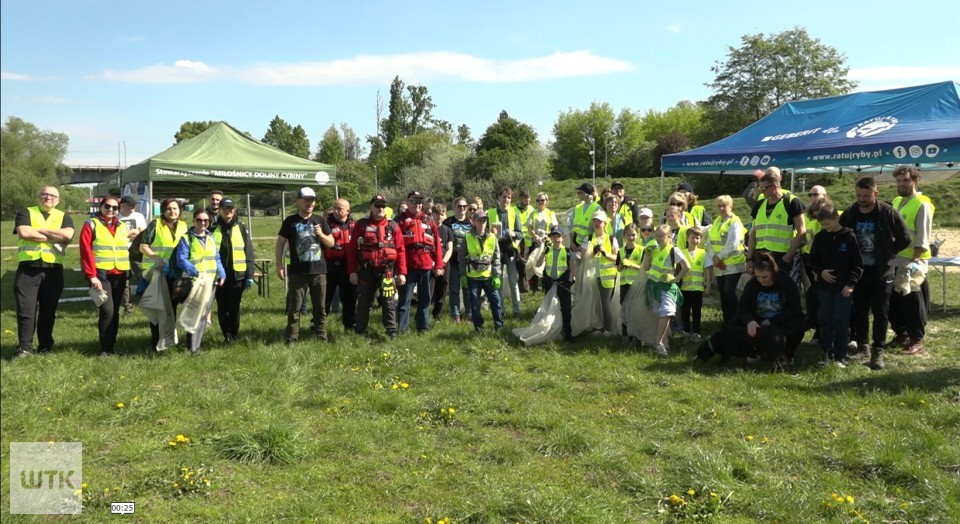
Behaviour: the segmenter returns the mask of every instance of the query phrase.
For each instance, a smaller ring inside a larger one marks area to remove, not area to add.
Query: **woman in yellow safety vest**
[[[99,310],[98,326],[101,356],[109,356],[114,354],[124,293],[130,268],[127,232],[127,225],[118,219],[119,197],[109,196],[101,200],[98,215],[86,221],[81,230],[79,245],[82,271],[92,290],[105,298],[98,306]]]
[[[607,225],[609,218],[603,210],[598,209],[592,216],[593,232],[586,238],[581,247],[586,255],[592,254],[596,265],[600,299],[602,308],[604,331],[615,332],[617,319],[612,318],[611,303],[618,276],[617,263],[617,258],[619,251],[619,245],[615,237],[607,233]]]
[[[546,193],[541,192],[536,195],[535,202],[536,209],[532,210],[525,225],[528,234],[523,238],[531,240],[531,252],[541,245],[545,248],[549,243],[547,238],[548,234],[554,227],[560,225],[555,212],[548,208],[549,198]],[[539,280],[535,275],[529,276],[531,280],[531,290],[536,291],[539,286]]]
[[[178,270],[182,271],[186,275],[193,278],[203,275],[215,281],[218,286],[222,286],[225,279],[225,271],[222,265],[218,246],[215,238],[208,230],[210,223],[210,216],[205,209],[197,209],[194,213],[194,224],[180,240],[175,251],[175,257]],[[193,334],[186,333],[188,350],[194,353],[199,350],[207,324],[205,320],[211,310],[215,295],[211,292],[208,300],[203,306],[201,314],[203,319]]]
[[[180,220],[181,208],[179,201],[170,197],[160,202],[161,216],[149,223],[141,238],[140,251],[143,256],[142,269],[143,280],[138,288],[142,294],[142,289],[146,287],[146,281],[153,279],[151,270],[162,271],[170,295],[172,297],[175,278],[169,264],[174,251],[178,243],[187,230],[187,225]],[[158,345],[160,341],[160,325],[151,322],[151,347],[155,350],[163,350]],[[172,304],[172,311],[166,311],[167,315],[172,316],[176,314],[176,304]]]
[[[707,256],[712,262],[717,282],[724,326],[736,319],[738,304],[736,289],[746,266],[745,245],[746,230],[741,220],[733,211],[733,199],[729,194],[716,197],[717,217],[708,230],[708,240],[706,248]]]

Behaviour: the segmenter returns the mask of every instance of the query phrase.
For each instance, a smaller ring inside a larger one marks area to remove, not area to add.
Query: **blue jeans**
[[[850,325],[852,297],[843,297],[839,290],[828,290],[822,288],[818,290],[819,308],[820,338],[821,346],[825,353],[837,360],[847,357],[847,347],[850,337]]]
[[[472,321],[476,330],[482,329],[484,321],[481,309],[481,291],[485,294],[490,304],[495,328],[498,329],[502,328],[504,321],[503,301],[499,290],[494,290],[491,279],[482,280],[478,279],[468,279],[468,285],[470,296],[470,305]]]
[[[409,324],[410,308],[414,289],[416,285],[418,298],[417,310],[415,318],[416,327],[418,331],[425,331],[429,329],[431,298],[430,284],[431,270],[419,269],[408,269],[406,284],[399,288],[399,304],[397,309],[398,317],[398,328],[401,333],[406,332]]]
[[[450,306],[452,317],[458,317],[465,316],[469,307],[469,293],[468,289],[462,289],[460,286],[461,269],[459,265],[451,263],[449,266],[448,294],[450,301]],[[463,310],[461,312],[461,303]]]

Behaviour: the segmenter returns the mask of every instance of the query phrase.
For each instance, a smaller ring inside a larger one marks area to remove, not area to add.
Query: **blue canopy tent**
[[[661,172],[686,173],[752,174],[755,170],[775,166],[792,172],[827,173],[843,170],[886,170],[900,164],[915,164],[925,169],[951,169],[960,158],[960,83],[948,82],[881,91],[853,93],[846,95],[787,103],[752,125],[726,138],[699,148],[662,157]]]

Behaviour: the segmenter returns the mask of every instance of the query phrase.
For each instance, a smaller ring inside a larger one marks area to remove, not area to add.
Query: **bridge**
[[[116,166],[72,166],[66,166],[72,170],[70,178],[69,184],[95,184],[100,183],[115,175],[119,172],[120,168]]]

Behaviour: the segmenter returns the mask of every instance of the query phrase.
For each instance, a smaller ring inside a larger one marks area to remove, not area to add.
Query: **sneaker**
[[[923,352],[924,350],[922,339],[910,339],[905,347],[902,352],[905,355],[914,355]]]
[[[826,368],[829,364],[829,358],[825,355],[824,355],[817,361],[816,366],[821,369],[822,369]]]
[[[102,351],[99,355],[100,358],[106,358],[111,357],[116,355],[113,351]]]
[[[884,370],[885,366],[883,359],[882,354],[878,349],[871,350],[871,355],[868,367],[873,370]]]
[[[660,343],[654,349],[655,354],[660,357],[666,357],[668,356],[668,352],[664,344]]]
[[[847,367],[847,365],[844,359],[840,359],[834,361],[835,366],[842,369]]]
[[[759,356],[749,356],[745,358],[745,359],[747,363],[755,363],[759,361],[763,357]]]
[[[910,341],[910,337],[906,334],[899,334],[892,340],[887,344],[887,348],[904,348],[908,347]]]
[[[15,353],[13,357],[14,358],[26,357],[32,355],[31,351],[26,350],[18,349]]]
[[[701,335],[698,333],[689,333],[687,340],[691,342],[697,343],[701,341]]]
[[[858,347],[858,343],[855,341],[851,340],[848,344],[847,349],[851,352],[857,352]]]

